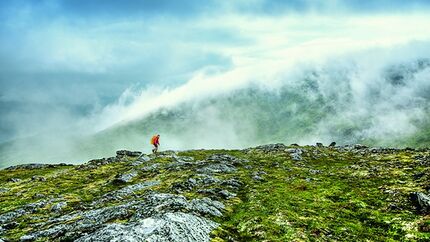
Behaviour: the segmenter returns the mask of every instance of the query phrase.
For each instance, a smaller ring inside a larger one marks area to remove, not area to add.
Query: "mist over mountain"
[[[160,132],[162,149],[239,148],[274,142],[309,144],[317,142],[362,143],[378,146],[427,146],[429,142],[429,85],[430,34],[429,2],[420,0],[402,1],[273,1],[261,0],[224,3],[209,0],[205,5],[193,0],[183,1],[179,4],[162,1],[126,1],[119,4],[115,1],[19,1],[0,3],[0,86],[0,167],[27,162],[66,162],[81,163],[91,158],[111,156],[119,148],[150,151],[149,137]]]
[[[111,140],[122,135],[126,138],[119,143],[131,145],[140,144],[143,137],[148,138],[152,131],[156,130],[166,140],[167,148],[185,149],[214,147],[218,148],[233,147],[241,148],[262,143],[278,142],[310,144],[321,141],[327,143],[334,141],[344,144],[357,143],[365,143],[371,145],[398,146],[427,146],[430,140],[423,134],[429,130],[430,86],[430,60],[425,58],[410,61],[373,66],[373,71],[370,63],[360,63],[353,60],[349,63],[331,63],[319,68],[308,67],[293,77],[286,77],[287,81],[278,83],[274,86],[252,83],[230,92],[199,100],[185,101],[171,107],[163,107],[140,118],[103,131],[97,135],[102,140]]]
[[[417,147],[429,146],[430,142],[428,134],[430,130],[430,59],[420,56],[428,56],[426,43],[416,43],[414,47],[422,50],[419,55],[405,56],[411,46],[391,49],[387,59],[386,50],[374,50],[370,61],[368,52],[334,58],[318,64],[299,64],[288,67],[287,72],[277,72],[278,80],[270,82],[251,79],[239,86],[230,86],[217,82],[209,82],[198,88],[189,83],[170,90],[147,89],[134,91],[130,89],[123,93],[119,101],[105,108],[103,114],[87,120],[85,126],[90,122],[102,124],[101,117],[107,123],[99,127],[97,132],[84,135],[80,132],[68,135],[64,142],[51,142],[50,136],[36,136],[7,143],[1,146],[2,156],[10,160],[42,159],[55,161],[87,159],[90,155],[101,156],[122,148],[150,151],[149,139],[155,133],[161,134],[162,149],[238,148],[242,148],[263,143],[281,142],[286,143],[312,144],[316,142],[345,144],[362,143],[374,146]],[[209,79],[224,75],[216,72],[207,74]],[[224,85],[228,86],[223,92],[219,91]]]

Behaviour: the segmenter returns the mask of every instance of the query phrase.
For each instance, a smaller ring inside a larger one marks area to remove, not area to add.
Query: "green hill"
[[[81,165],[23,165],[0,170],[0,241],[73,241],[138,241],[146,239],[150,241],[382,241],[428,241],[430,237],[430,200],[428,196],[430,185],[430,149],[410,149],[368,148],[362,145],[327,147],[321,146],[286,146],[281,143],[240,150],[207,150],[167,151],[154,155],[143,155],[139,152],[118,151],[116,157],[93,160]]]

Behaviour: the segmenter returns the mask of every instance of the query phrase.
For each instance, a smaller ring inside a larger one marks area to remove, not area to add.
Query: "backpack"
[[[157,137],[155,134],[151,139],[150,143],[152,144],[150,145],[154,145],[156,141]]]

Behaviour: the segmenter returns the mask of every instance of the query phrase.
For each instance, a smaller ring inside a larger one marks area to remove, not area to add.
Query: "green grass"
[[[192,156],[196,162],[214,154],[228,154],[250,161],[237,167],[237,173],[214,175],[220,179],[239,179],[244,185],[236,192],[238,197],[222,201],[226,206],[225,216],[214,219],[222,225],[212,233],[213,241],[405,241],[430,241],[430,216],[417,213],[409,199],[409,194],[413,191],[425,192],[429,186],[430,169],[413,158],[417,155],[430,155],[429,152],[407,151],[403,150],[390,154],[361,154],[350,152],[341,152],[331,148],[299,147],[305,151],[302,161],[293,161],[287,152],[265,153],[254,151],[247,153],[241,150],[197,150],[178,152],[179,156]],[[117,185],[109,182],[118,174],[153,164],[160,164],[156,171],[141,171],[131,184],[157,179],[161,184],[136,193],[143,194],[150,190],[161,192],[174,193],[172,185],[197,176],[193,169],[170,170],[167,166],[174,160],[161,157],[136,167],[131,167],[134,158],[128,158],[123,161],[100,166],[94,169],[78,169],[78,165],[32,170],[21,169],[12,171],[0,170],[0,187],[10,189],[0,195],[0,214],[19,208],[26,204],[44,199],[62,197],[68,204],[63,213],[68,213],[80,209],[108,192],[120,189],[126,185]],[[18,240],[20,236],[33,230],[35,224],[45,221],[51,216],[57,216],[50,211],[51,204],[30,214],[17,219],[20,226],[1,236],[13,240]],[[204,197],[197,188],[181,194],[190,199]],[[255,171],[263,171],[264,181],[257,181],[252,178]],[[44,176],[46,181],[31,180],[31,176]],[[8,182],[9,178],[21,178],[19,183]],[[413,177],[418,173],[425,174],[420,178]],[[122,201],[113,201],[107,205],[113,205]],[[116,222],[127,222],[127,217]],[[38,198],[37,194],[42,194],[44,198]]]

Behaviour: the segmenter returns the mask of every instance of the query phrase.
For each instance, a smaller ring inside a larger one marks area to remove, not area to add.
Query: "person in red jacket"
[[[160,145],[159,141],[160,135],[158,134],[156,135],[154,135],[151,139],[151,144],[155,147],[152,150],[153,153],[156,153],[158,150],[159,145]]]

